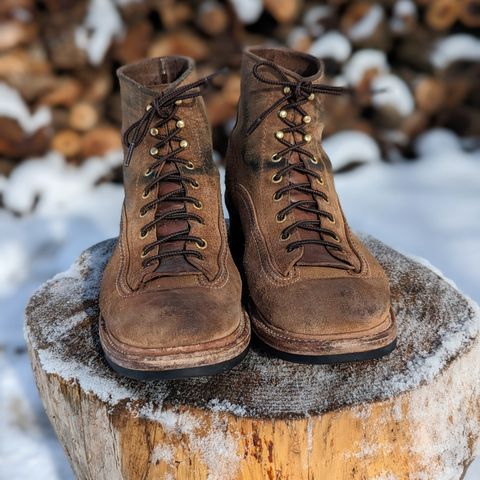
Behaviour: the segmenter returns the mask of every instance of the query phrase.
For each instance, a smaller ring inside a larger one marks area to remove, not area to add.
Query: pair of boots
[[[245,356],[250,342],[250,324],[260,341],[280,357],[295,361],[322,363],[377,358],[391,351],[395,346],[396,328],[390,305],[389,282],[382,268],[347,225],[335,191],[330,161],[321,147],[322,120],[321,107],[322,94],[341,94],[343,89],[321,84],[322,70],[320,62],[312,56],[284,49],[256,47],[245,50],[241,74],[241,93],[236,124],[231,134],[226,160],[226,202],[230,215],[231,238],[229,247],[221,203],[219,174],[212,160],[211,134],[201,94],[211,77],[196,80],[193,60],[182,57],[155,58],[122,67],[119,71],[123,111],[123,134],[125,149],[124,176],[125,193],[119,238],[103,277],[100,298],[100,340],[109,364],[120,374],[139,379],[163,379],[212,374],[231,368]],[[242,281],[230,251],[230,246],[244,277],[248,300],[242,304]]]

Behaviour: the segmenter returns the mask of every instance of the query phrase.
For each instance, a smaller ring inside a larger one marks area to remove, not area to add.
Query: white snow
[[[16,120],[22,128],[24,132],[31,134],[43,127],[48,126],[51,122],[51,113],[49,108],[45,106],[40,107],[32,114],[29,110],[23,99],[20,95],[17,90],[5,83],[0,82],[0,98],[2,99],[0,103],[0,116],[6,117]]]
[[[250,24],[255,23],[259,19],[261,14],[263,10],[263,4],[262,0],[229,0],[234,9],[237,16],[244,24]]]
[[[381,155],[380,150],[376,142],[367,134],[357,131],[345,131],[333,135],[327,138],[323,142],[323,147],[327,152],[334,152],[330,157],[334,170],[338,170],[354,162],[369,163],[375,163],[381,161]]]
[[[349,84],[354,85],[358,84],[363,78],[367,71],[375,71],[379,73],[389,73],[389,68],[385,53],[382,51],[371,49],[363,49],[354,53],[350,59],[345,65],[343,71],[344,75],[348,81]]]
[[[401,33],[405,31],[406,27],[406,19],[409,18],[417,19],[417,8],[415,4],[412,0],[397,0],[393,8],[393,13],[390,19],[390,24],[392,31],[397,33]]]
[[[348,30],[348,35],[352,40],[356,41],[360,41],[371,36],[375,31],[379,24],[384,18],[385,14],[383,9],[381,5],[376,4],[372,4],[372,5],[366,14],[356,23]]]
[[[91,64],[98,65],[101,63],[113,40],[121,38],[124,32],[122,19],[113,0],[90,0],[88,11],[83,24],[76,29],[75,34],[75,40],[78,47],[86,51]],[[127,2],[118,2],[124,4]]]
[[[349,57],[351,53],[351,47],[350,43],[346,37],[337,31],[329,31],[313,42],[309,49],[309,53],[319,58],[331,58],[340,63],[345,62]]]
[[[291,48],[294,48],[298,41],[300,41],[305,38],[309,38],[309,33],[307,29],[308,28],[302,27],[293,27],[288,34],[286,41],[286,45]]]
[[[415,108],[415,102],[412,94],[407,84],[398,76],[391,74],[383,74],[375,77],[372,82],[372,90],[378,92],[373,95],[372,100],[373,105],[380,107],[388,107],[393,109],[402,116],[407,116],[413,112]]]
[[[411,0],[397,0],[394,6],[393,12],[395,16],[416,16],[417,12],[417,8],[415,3]]]
[[[460,34],[453,34],[442,39],[437,42],[431,54],[430,59],[435,68],[441,69],[456,61],[465,61],[478,62],[480,59],[480,40],[472,35],[464,33]]]
[[[323,34],[325,30],[322,24],[322,20],[327,18],[332,15],[333,11],[332,7],[328,5],[315,5],[307,10],[304,15],[303,19],[303,23],[308,29],[313,37],[318,37]]]
[[[27,299],[38,285],[58,272],[65,270],[83,249],[96,242],[117,235],[120,207],[123,193],[121,186],[98,182],[119,160],[119,156],[93,160],[84,167],[71,167],[54,155],[20,165],[10,178],[1,182],[7,208],[24,213],[21,217],[5,210],[0,211],[0,250],[1,254],[0,299],[0,409],[7,415],[0,416],[0,479],[4,470],[12,480],[71,480],[73,476],[45,416],[34,385],[27,356],[23,350],[22,311]],[[395,248],[426,258],[456,282],[461,289],[479,301],[480,267],[480,206],[480,151],[465,152],[454,133],[436,129],[421,136],[416,143],[416,151],[421,157],[418,161],[387,164],[378,161],[380,154],[374,141],[365,135],[355,132],[345,132],[325,140],[324,147],[337,169],[354,159],[364,161],[365,165],[336,177],[336,184],[346,215],[354,229],[368,232]],[[226,437],[222,428],[221,415],[223,411],[237,411],[239,415],[245,414],[241,406],[214,400],[210,406],[219,416],[215,437],[204,439],[193,437],[199,454],[207,464],[217,462],[220,478],[236,460],[229,448],[233,439]],[[195,419],[164,418],[158,413],[164,425],[172,424],[181,431],[196,432]],[[480,473],[480,463],[476,462],[464,480],[478,480]],[[64,362],[54,358],[43,358],[53,369],[66,368]],[[170,457],[167,451],[157,451],[157,459],[169,462]],[[109,391],[109,385],[89,385],[91,389]],[[394,480],[387,472],[376,480]],[[448,349],[455,348],[458,338],[452,337]],[[77,365],[71,364],[71,375],[78,375]],[[419,421],[418,412],[411,412],[412,421]],[[75,270],[62,275],[75,278]],[[147,410],[140,414],[151,416],[155,412]],[[34,181],[37,175],[46,183]],[[82,382],[88,382],[88,371]]]

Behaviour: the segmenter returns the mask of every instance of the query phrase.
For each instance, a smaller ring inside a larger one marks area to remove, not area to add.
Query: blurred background
[[[401,251],[426,258],[478,302],[480,298],[480,0],[388,0],[382,1],[234,0],[0,0],[0,412],[0,480],[61,480],[74,478],[46,418],[35,389],[24,344],[22,328],[24,306],[32,292],[47,279],[66,268],[87,246],[117,234],[121,201],[120,102],[115,70],[122,64],[151,56],[178,54],[194,57],[202,74],[227,65],[231,69],[221,85],[207,94],[208,115],[212,124],[216,157],[221,164],[239,93],[239,66],[243,46],[261,43],[284,45],[316,55],[325,61],[326,83],[354,86],[356,97],[325,97],[324,146],[334,165],[338,190],[347,216],[355,229],[372,234]],[[467,473],[467,480],[479,480],[480,467],[477,461]],[[371,97],[370,89],[386,87],[385,92]]]

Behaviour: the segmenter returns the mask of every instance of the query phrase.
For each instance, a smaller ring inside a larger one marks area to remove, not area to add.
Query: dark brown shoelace
[[[255,64],[253,68],[253,74],[258,81],[266,84],[283,88],[283,95],[263,112],[253,122],[247,130],[247,135],[251,134],[271,113],[278,109],[287,111],[291,110],[300,115],[301,120],[308,116],[307,112],[302,107],[315,94],[341,95],[353,93],[349,88],[318,84],[314,84],[310,81],[300,80],[289,75],[272,62],[268,61],[263,61]],[[336,251],[342,251],[337,235],[331,230],[322,226],[321,217],[327,218],[332,222],[336,221],[330,213],[319,208],[316,200],[318,196],[328,203],[328,198],[325,193],[311,186],[310,182],[302,183],[289,183],[275,192],[275,199],[280,199],[284,194],[294,190],[311,195],[311,199],[300,200],[291,203],[277,213],[277,220],[283,221],[288,213],[297,209],[317,215],[317,220],[300,220],[286,227],[282,232],[282,238],[286,240],[297,229],[319,232],[319,239],[303,239],[287,244],[287,250],[291,251],[307,244],[316,244],[325,246]],[[319,162],[314,155],[305,148],[310,140],[305,140],[309,134],[304,130],[307,124],[294,122],[286,116],[282,120],[286,126],[276,138],[285,148],[274,154],[272,158],[274,162],[284,162],[284,166],[277,171],[272,180],[279,183],[289,172],[297,172],[306,176],[316,178],[321,185],[323,181],[321,175],[317,172],[306,167],[306,161],[310,161],[315,164]],[[299,161],[294,163],[285,162],[288,154],[294,152],[298,154]],[[277,78],[266,78],[260,69],[271,71]],[[285,134],[292,134],[294,144],[285,139]],[[322,238],[322,235],[330,237],[332,241]],[[297,136],[301,136],[301,141],[295,141]]]
[[[149,130],[154,129],[158,141],[150,152],[155,161],[148,168],[144,175],[153,179],[145,186],[143,196],[146,198],[151,190],[161,183],[178,183],[179,188],[158,197],[142,206],[140,213],[142,217],[150,210],[165,202],[184,203],[181,208],[155,215],[154,219],[142,227],[140,233],[141,238],[145,238],[149,230],[153,229],[161,222],[175,220],[196,221],[204,224],[203,218],[199,215],[187,212],[185,204],[190,203],[201,209],[201,202],[194,197],[187,195],[185,184],[190,183],[194,188],[198,188],[199,184],[195,179],[183,173],[181,167],[193,170],[194,166],[192,162],[179,156],[188,143],[178,135],[183,126],[177,113],[183,101],[200,96],[213,78],[223,72],[219,71],[197,81],[184,85],[154,98],[143,116],[135,122],[124,132],[123,141],[127,149],[124,164],[128,168],[133,157],[133,152],[143,141]],[[154,255],[146,256],[154,249],[169,242],[195,242],[201,249],[206,247],[206,241],[196,236],[190,235],[190,227],[161,237],[145,246],[142,253],[143,260],[142,264],[145,268],[154,262],[166,257],[191,255],[203,259],[203,255],[199,252],[188,248],[159,252]],[[176,167],[160,175],[157,173],[164,164],[169,164]],[[175,127],[170,127],[168,134],[161,135],[162,128],[174,122]],[[160,153],[162,148],[168,145],[179,145],[175,148],[171,147],[167,153]]]

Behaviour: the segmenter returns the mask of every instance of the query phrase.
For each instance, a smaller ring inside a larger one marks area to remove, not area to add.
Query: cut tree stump
[[[381,360],[335,365],[301,365],[272,358],[254,346],[244,361],[230,372],[212,377],[145,383],[122,378],[109,369],[103,357],[97,334],[98,310],[97,298],[102,271],[115,243],[112,239],[89,248],[69,270],[55,277],[40,288],[27,307],[25,332],[38,388],[49,417],[78,479],[105,480],[129,479],[288,480],[447,480],[460,479],[479,446],[480,416],[480,348],[478,307],[432,268],[415,259],[404,256],[369,236],[363,239],[385,268],[391,280],[393,306],[398,322],[398,349]]]

